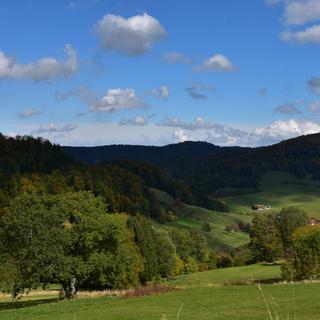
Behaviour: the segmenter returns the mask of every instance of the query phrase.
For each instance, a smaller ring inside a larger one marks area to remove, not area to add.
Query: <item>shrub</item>
[[[216,264],[217,268],[221,268],[232,267],[233,263],[233,260],[231,255],[227,252],[218,252],[216,258]]]
[[[211,225],[209,225],[211,224],[207,222],[203,222],[202,229],[202,231],[206,232],[210,232],[212,229]]]

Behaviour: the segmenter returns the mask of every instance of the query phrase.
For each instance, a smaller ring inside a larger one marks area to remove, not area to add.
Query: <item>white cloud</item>
[[[173,135],[175,142],[184,142],[192,139],[185,133],[183,129],[178,129],[180,130],[176,130],[173,134]]]
[[[291,42],[306,43],[310,42],[315,43],[320,43],[320,25],[315,25],[310,27],[309,27],[302,31],[294,32],[287,30],[281,33],[280,36],[281,39],[286,42]]]
[[[176,132],[182,132],[186,135],[186,131],[190,131],[194,132],[192,136],[188,136],[188,140],[205,140],[211,142],[215,144],[228,145],[232,145],[241,144],[244,142],[244,138],[247,137],[248,133],[244,131],[224,125],[219,124],[212,121],[207,121],[201,117],[196,117],[193,121],[189,122],[183,122],[180,118],[166,118],[158,125],[166,127],[172,127],[179,128]],[[199,133],[195,133],[196,131],[200,131]]]
[[[308,108],[310,108],[308,109],[312,112],[319,112],[320,110],[320,101],[314,101],[310,103]]]
[[[319,95],[320,95],[320,78],[314,77],[312,78],[308,81],[308,85],[311,91],[316,94]]]
[[[284,22],[288,25],[302,25],[312,21],[320,20],[320,0],[286,0],[285,3]]]
[[[123,109],[127,109],[127,110],[139,108],[148,108],[147,104],[137,95],[134,89],[124,89],[116,88],[114,89],[108,89],[106,95],[92,105],[91,106],[92,111],[97,112],[114,112]]]
[[[140,126],[144,126],[148,124],[148,121],[144,118],[142,116],[138,116],[132,119],[122,119],[119,123],[119,125],[123,126],[124,125],[129,125]]]
[[[74,49],[69,45],[65,45],[65,52],[67,57],[65,61],[60,61],[55,58],[51,57],[46,57],[41,59],[37,61],[26,64],[21,64],[17,62],[11,57],[7,56],[4,52],[0,51],[0,78],[23,80],[44,81],[59,77],[67,78],[72,74],[76,73],[77,69],[77,55]]]
[[[199,72],[217,72],[222,71],[227,72],[231,72],[235,71],[235,67],[229,59],[223,55],[220,54],[216,54],[211,57],[207,59],[201,64],[194,67],[194,71]]]
[[[194,62],[194,60],[187,57],[181,53],[177,52],[169,52],[171,53],[166,53],[164,56],[164,58],[167,62],[176,64],[180,63],[181,64],[193,64]]]
[[[52,123],[49,124],[44,126],[43,125],[38,128],[37,130],[33,130],[32,133],[41,134],[42,134],[63,133],[68,132],[75,130],[78,126],[75,124],[67,124],[63,126],[59,126],[59,125]]]
[[[22,126],[10,128],[7,132],[14,132],[21,135],[24,134],[27,127],[31,134],[39,134],[57,143],[64,145],[89,145],[124,144],[137,144],[162,145],[180,141],[207,141],[217,145],[226,146],[248,146],[253,147],[273,144],[284,140],[302,135],[320,132],[320,123],[308,120],[297,120],[293,119],[286,121],[277,121],[265,126],[259,126],[255,129],[239,129],[226,125],[216,123],[212,128],[206,128],[195,130],[180,127],[179,125],[186,122],[180,120],[176,120],[177,126],[163,126],[152,123],[148,123],[145,125],[126,125],[120,126],[119,123],[111,122],[82,122],[78,128],[75,124],[61,125],[52,124],[45,126],[35,127],[35,125],[26,124]],[[207,124],[212,121],[206,121]]]
[[[19,117],[22,118],[27,118],[32,117],[37,115],[41,115],[43,113],[39,110],[33,109],[27,109],[23,111],[18,114]]]
[[[169,88],[165,85],[164,85],[159,88],[150,90],[150,94],[154,96],[159,98],[160,99],[166,101],[169,96]]]
[[[304,102],[303,100],[298,100],[293,102],[288,102],[281,105],[274,109],[276,110],[273,110],[277,113],[290,115],[295,114],[300,114],[301,112],[297,107],[305,103]]]
[[[120,16],[109,14],[105,15],[96,25],[95,29],[96,33],[100,40],[102,48],[108,50],[112,50],[124,55],[135,56],[142,55],[151,49],[153,44],[161,39],[166,35],[166,31],[157,19],[145,13],[144,14],[131,17],[127,19]]]
[[[258,128],[253,131],[248,138],[247,145],[259,146],[260,145],[269,145],[287,139],[295,137],[302,135],[311,134],[315,133],[320,132],[320,124],[306,120],[299,120],[291,119],[287,121],[278,120],[274,122],[265,128]]]

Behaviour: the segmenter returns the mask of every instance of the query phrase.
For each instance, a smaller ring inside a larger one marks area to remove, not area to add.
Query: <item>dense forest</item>
[[[313,134],[284,141],[275,145],[256,148],[220,147],[204,142],[187,142],[160,147],[146,146],[115,145],[96,147],[64,147],[65,151],[77,161],[88,163],[97,163],[110,162],[121,159],[140,161],[149,163],[157,166],[174,178],[182,182],[189,187],[195,198],[201,206],[210,206],[208,199],[218,198],[222,196],[254,192],[258,190],[261,175],[266,171],[275,170],[287,171],[300,178],[310,174],[317,180],[320,175],[320,134]]]

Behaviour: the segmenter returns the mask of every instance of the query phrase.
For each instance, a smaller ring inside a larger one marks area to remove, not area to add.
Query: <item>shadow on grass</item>
[[[12,309],[16,309],[28,307],[36,306],[38,305],[51,303],[60,301],[60,299],[58,298],[50,298],[48,299],[29,300],[27,301],[16,301],[4,302],[0,302],[0,311],[2,311]]]

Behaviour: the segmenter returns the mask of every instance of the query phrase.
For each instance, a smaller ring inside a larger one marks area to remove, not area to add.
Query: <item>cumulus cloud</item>
[[[66,60],[59,60],[55,58],[51,57],[46,57],[36,61],[25,64],[18,63],[15,59],[5,54],[4,52],[0,51],[0,79],[30,80],[37,81],[46,81],[51,79],[60,77],[67,78],[73,74],[77,72],[77,56],[76,52],[71,45],[66,45],[65,48]]]
[[[320,95],[320,78],[314,77],[312,78],[308,81],[308,83],[309,89],[314,93],[318,95]]]
[[[295,32],[288,30],[285,31],[280,34],[280,37],[283,41],[288,42],[292,42],[305,43],[309,42],[316,43],[320,43],[320,25],[316,25],[309,27],[302,31]]]
[[[124,109],[126,110],[135,109],[141,109],[148,108],[148,105],[141,97],[137,95],[134,89],[130,88],[116,88],[108,89],[105,95],[101,97],[97,97],[96,93],[86,87],[80,87],[76,89],[64,92],[55,92],[55,99],[59,101],[68,99],[72,97],[76,97],[81,100],[84,104],[88,106],[90,110],[94,112],[109,113]],[[152,94],[162,99],[164,99],[169,95],[166,85],[158,89],[153,89],[155,90]]]
[[[119,123],[119,125],[123,126],[126,125],[143,126],[147,125],[148,123],[148,121],[144,118],[141,116],[137,116],[137,117],[130,119],[122,119]]]
[[[316,20],[320,20],[320,4],[319,0],[284,0],[285,5],[284,20],[285,24],[290,25],[301,25]]]
[[[231,72],[235,71],[235,67],[232,63],[226,56],[220,54],[216,54],[211,57],[210,57],[203,61],[203,63],[194,67],[194,71],[197,72],[223,72],[221,71],[227,72]]]
[[[137,95],[134,89],[124,89],[117,88],[113,89],[108,89],[107,94],[99,100],[94,103],[91,107],[92,111],[97,112],[114,112],[123,109],[127,109],[127,110],[139,108],[148,108],[147,104]]]
[[[310,103],[308,109],[310,110],[308,111],[315,112],[319,112],[320,110],[320,101],[314,101]]]
[[[27,109],[23,111],[18,114],[19,117],[22,118],[29,118],[37,115],[41,115],[43,113],[39,110],[33,109]]]
[[[67,124],[63,126],[60,126],[56,124],[52,123],[49,124],[40,126],[37,130],[35,130],[31,133],[40,134],[47,134],[60,133],[64,133],[69,132],[75,130],[78,126],[75,124]]]
[[[284,103],[273,110],[277,113],[289,115],[296,114],[300,114],[301,112],[297,107],[300,105],[304,104],[304,102],[303,100],[299,100],[297,101]]]
[[[225,134],[229,135],[233,135],[237,136],[242,137],[244,132],[238,129],[231,128],[231,127],[219,124],[212,121],[206,121],[204,118],[200,117],[196,117],[193,121],[189,122],[182,121],[181,119],[177,117],[172,117],[174,118],[167,117],[158,125],[169,127],[177,127],[186,130],[194,131],[201,130],[213,130],[220,133],[224,132]]]
[[[272,4],[283,3],[284,7],[283,22],[289,28],[281,33],[280,32],[280,37],[283,41],[287,42],[308,43],[320,43],[320,25],[316,24],[311,26],[308,26],[302,30],[294,31],[289,26],[300,26],[308,24],[320,20],[320,1],[318,0],[266,0],[267,4]]]
[[[178,129],[180,130],[176,130],[173,134],[173,135],[175,142],[184,142],[192,139],[185,133],[183,129]]]
[[[194,62],[194,60],[185,56],[184,54],[177,52],[169,52],[171,53],[166,53],[164,56],[164,58],[167,62],[175,64],[193,64]]]
[[[189,122],[182,121],[180,118],[166,118],[158,125],[166,127],[172,127],[177,129],[174,131],[175,141],[195,140],[200,141],[207,141],[215,144],[229,146],[249,146],[253,147],[273,144],[284,140],[302,135],[320,132],[320,123],[318,123],[306,120],[299,120],[291,119],[287,121],[280,120],[276,121],[265,127],[259,127],[253,130],[243,130],[211,121],[207,121],[200,117],[196,117],[193,121]]]
[[[247,144],[255,146],[264,145],[269,145],[287,139],[295,137],[302,135],[311,134],[315,133],[320,132],[320,124],[311,121],[305,120],[299,120],[291,119],[287,121],[277,120],[267,127],[263,128],[257,128],[249,135]]]
[[[105,15],[95,26],[95,31],[100,41],[102,48],[120,53],[120,54],[132,56],[139,56],[149,51],[152,47],[154,43],[162,39],[166,35],[166,31],[157,19],[145,13],[144,14],[131,17],[127,19],[120,16],[109,14]]]
[[[165,85],[164,85],[159,88],[154,89],[150,90],[150,94],[156,97],[157,97],[162,100],[167,100],[167,99],[169,96],[169,88]]]

